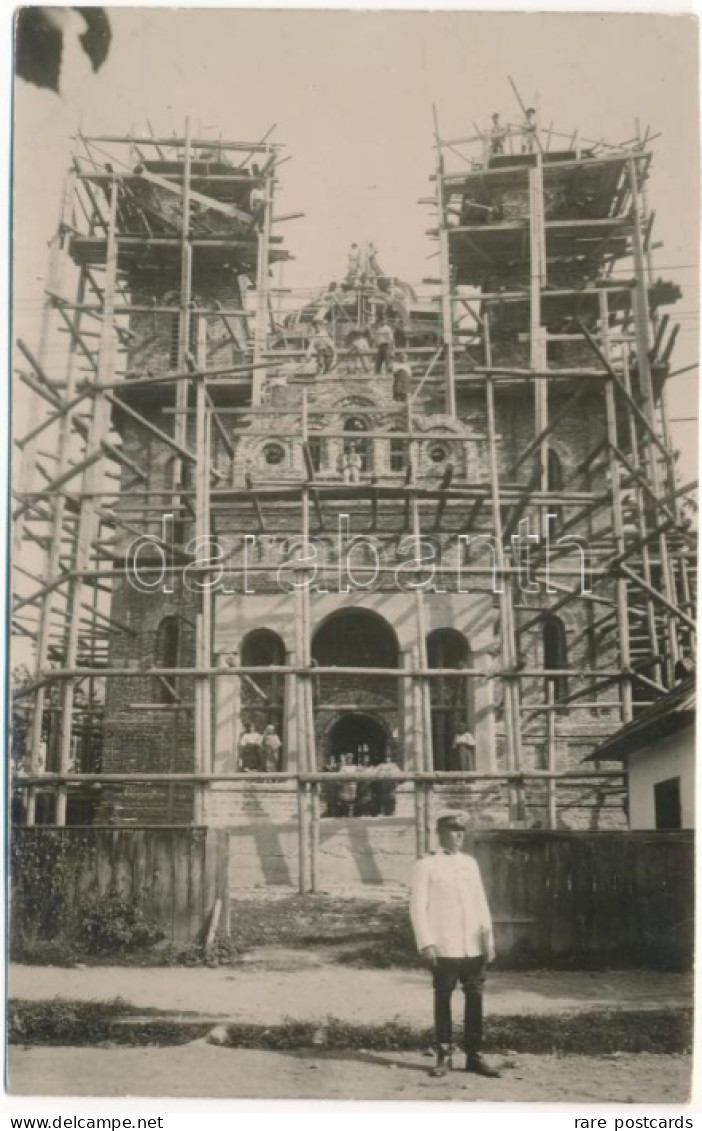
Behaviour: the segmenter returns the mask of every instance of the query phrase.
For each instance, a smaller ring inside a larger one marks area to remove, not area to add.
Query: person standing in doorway
[[[344,483],[351,484],[359,484],[361,481],[361,473],[363,464],[362,457],[354,442],[350,442],[342,457],[342,472]]]
[[[370,780],[366,781],[358,781],[356,788],[356,795],[354,811],[354,816],[372,816],[373,800],[373,777],[375,772],[372,764],[369,749],[365,743],[358,749],[358,763],[357,770]]]
[[[277,733],[274,725],[270,724],[265,727],[261,744],[264,769],[268,772],[276,772],[280,770],[280,756],[282,744],[281,740]]]
[[[356,781],[341,781],[338,787],[337,793],[338,815],[346,817],[354,815],[357,785]],[[339,772],[342,774],[355,775],[357,770],[352,753],[345,753],[340,756]]]
[[[483,991],[486,964],[494,960],[495,954],[491,917],[478,865],[474,858],[462,852],[467,820],[464,812],[448,812],[438,818],[436,826],[439,843],[439,850],[418,860],[413,869],[411,883],[410,915],[418,950],[429,962],[432,970],[437,1061],[430,1075],[440,1077],[452,1069],[452,1031],[451,998],[459,979],[465,996],[464,1025],[466,1071],[487,1077],[500,1076],[481,1056],[483,1017]]]
[[[326,807],[324,816],[333,817],[338,815],[338,803],[337,796],[338,788],[335,782],[323,786],[323,796],[326,801]],[[337,773],[339,769],[339,765],[336,756],[330,752],[324,766],[324,773]]]
[[[394,760],[391,753],[387,752],[382,763],[377,767],[375,789],[377,798],[376,805],[376,811],[378,815],[393,816],[396,808],[396,796],[398,784],[396,779],[400,772],[400,768]]]
[[[262,737],[260,733],[256,731],[254,726],[249,723],[245,723],[239,742],[239,770],[243,772],[258,772],[262,769],[261,760],[261,751]]]
[[[462,728],[454,737],[452,747],[452,770],[469,772],[475,770],[475,748],[476,744],[473,735],[466,728]]]

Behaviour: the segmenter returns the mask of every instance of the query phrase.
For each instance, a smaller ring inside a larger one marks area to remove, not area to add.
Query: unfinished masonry
[[[371,836],[381,853],[424,851],[436,805],[469,808],[477,827],[626,827],[622,768],[582,761],[606,737],[671,686],[694,651],[695,546],[680,505],[695,485],[678,483],[665,403],[676,331],[662,310],[680,295],[675,285],[653,278],[647,184],[652,156],[646,135],[620,145],[556,140],[557,134],[509,129],[497,152],[486,135],[435,141],[432,206],[439,271],[431,302],[419,303],[409,286],[380,269],[375,251],[300,311],[276,312],[271,268],[286,258],[275,204],[285,152],[278,144],[193,139],[186,124],[183,137],[79,137],[65,188],[38,348],[20,342],[19,379],[37,402],[16,486],[14,632],[34,640],[35,672],[17,699],[30,707],[26,758],[15,774],[19,814],[26,823],[228,825],[241,843],[272,844],[261,881],[286,882],[294,872],[303,891],[316,886],[319,854],[339,836],[353,848]],[[343,775],[325,771],[331,755],[364,749],[375,764],[389,753],[400,769],[395,814],[376,818],[324,816]],[[412,366],[410,387],[399,393],[391,373],[374,374],[355,344],[388,318]],[[245,724],[257,731],[272,724],[283,741],[276,770],[240,772],[240,740]],[[327,331],[337,354],[330,370],[305,362],[311,327]],[[458,769],[453,742],[466,729],[476,737],[473,765]],[[64,345],[61,372],[49,344],[60,331]],[[358,455],[358,474],[345,473],[349,451]],[[26,565],[27,546],[44,562]]]

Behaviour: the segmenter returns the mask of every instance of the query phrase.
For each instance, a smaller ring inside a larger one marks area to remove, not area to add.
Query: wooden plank
[[[96,843],[96,893],[99,897],[105,895],[109,888],[111,880],[111,830],[105,830]]]
[[[190,936],[190,859],[192,847],[192,829],[170,830],[170,850],[173,882],[172,897],[173,910],[172,914],[173,930],[172,938],[176,941],[188,941]]]
[[[172,882],[170,852],[170,838],[167,830],[154,829],[149,831],[149,838],[151,842],[152,862],[152,882],[150,914],[162,927],[171,938],[173,929],[172,914]]]
[[[200,875],[199,880],[198,906],[197,923],[195,927],[196,934],[201,932],[214,906],[218,893],[218,841],[217,834],[220,830],[208,829],[202,830],[199,864]]]
[[[228,828],[216,830],[218,867],[217,872],[217,882],[219,895],[222,900],[222,913],[220,919],[220,934],[226,937],[230,936],[230,896],[229,873],[231,839]]]
[[[206,842],[200,829],[191,829],[188,847],[188,933],[187,937],[191,941],[195,940],[204,917],[203,911],[204,877]]]

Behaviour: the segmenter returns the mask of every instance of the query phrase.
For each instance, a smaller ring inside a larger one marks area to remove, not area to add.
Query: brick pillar
[[[400,743],[404,756],[404,769],[411,771],[417,768],[417,744],[419,737],[416,732],[416,723],[414,701],[414,681],[404,678],[401,683],[399,698],[399,731]],[[401,666],[406,669],[413,667],[414,653],[410,646],[401,650]]]
[[[283,732],[282,736],[284,760],[282,769],[293,772],[298,771],[299,765],[298,736],[298,680],[296,674],[289,673],[284,676],[284,699]],[[296,663],[296,652],[286,650],[285,657],[285,665],[292,665]]]
[[[215,681],[214,736],[214,770],[224,772],[235,771],[238,767],[238,743],[241,731],[241,679],[233,676],[218,676]],[[233,651],[219,657],[217,666],[227,668],[237,668],[240,663],[240,655],[238,651]]]
[[[473,693],[474,697],[475,715],[474,736],[476,740],[476,770],[490,772],[498,770],[496,748],[495,717],[495,695],[496,681],[492,679],[478,679],[472,681],[475,685]],[[491,654],[487,653],[476,658],[475,668],[488,672],[495,666]]]

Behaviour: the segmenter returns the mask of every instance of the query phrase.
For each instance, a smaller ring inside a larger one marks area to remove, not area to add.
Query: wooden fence
[[[692,831],[559,832],[512,830],[476,833],[471,847],[480,865],[496,929],[497,943],[501,956],[512,964],[550,962],[600,966],[607,963],[686,966],[691,963],[694,943],[694,843]]]
[[[693,831],[578,832],[541,830],[476,831],[469,846],[480,865],[496,929],[498,952],[507,965],[568,964],[587,968],[608,965],[689,966],[693,954],[694,878]],[[14,828],[12,836],[12,935],[47,939],[68,931],[86,898],[115,889],[134,900],[175,941],[203,939],[217,901],[221,900],[220,932],[229,928],[228,881],[230,842],[228,829],[169,827],[128,828],[35,826]],[[383,840],[383,852],[403,856],[402,876],[408,879],[413,857],[406,820],[367,822],[370,851],[375,849],[373,829],[394,826],[397,841]],[[237,839],[232,837],[232,852],[237,853]]]
[[[228,933],[228,831],[219,829],[157,826],[118,828],[108,827],[38,826],[13,828],[11,846],[11,937],[52,938],[70,933],[86,900],[113,891],[134,900],[147,917],[155,921],[172,942],[204,940],[217,900],[221,900],[219,933]]]

